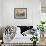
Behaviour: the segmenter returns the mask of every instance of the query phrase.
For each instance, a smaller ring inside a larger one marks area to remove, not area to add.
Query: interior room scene
[[[36,46],[40,45],[43,46],[44,45],[45,46],[46,44],[46,0],[0,0],[0,46]]]

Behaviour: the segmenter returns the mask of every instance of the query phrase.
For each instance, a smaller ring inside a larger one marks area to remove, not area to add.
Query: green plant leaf
[[[44,26],[45,28],[44,24],[46,23],[42,21],[41,20],[39,25],[37,25],[37,29],[43,32],[44,32]]]

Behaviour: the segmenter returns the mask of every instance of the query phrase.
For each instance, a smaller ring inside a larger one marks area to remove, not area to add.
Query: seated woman
[[[31,37],[34,35],[30,34],[30,30],[28,30],[24,32],[21,34],[21,31],[19,27],[18,26],[16,31],[15,38],[18,39],[28,39],[33,38]]]

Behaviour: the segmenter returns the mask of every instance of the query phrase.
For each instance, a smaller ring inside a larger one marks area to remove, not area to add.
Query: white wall
[[[1,23],[1,0],[0,1],[0,25]]]
[[[38,25],[41,19],[41,17],[40,13],[41,15],[40,11],[41,5],[40,0],[33,0],[33,8],[32,6],[33,12],[33,26],[36,27],[37,25],[37,23]]]
[[[3,0],[3,12],[2,10],[3,14],[2,16],[3,16],[2,24],[3,26],[10,25],[31,25],[36,26],[38,23],[40,19],[40,1],[38,0]],[[14,19],[14,8],[27,8],[27,19]]]

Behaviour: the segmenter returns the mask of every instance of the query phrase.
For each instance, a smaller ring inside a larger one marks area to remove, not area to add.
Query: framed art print
[[[27,8],[14,8],[14,18],[19,19],[26,19],[27,17]]]

